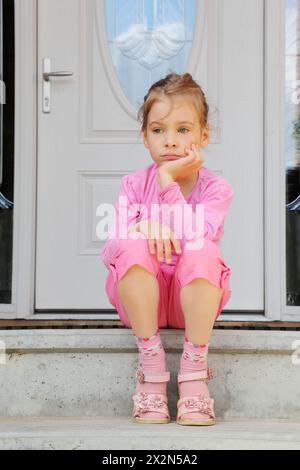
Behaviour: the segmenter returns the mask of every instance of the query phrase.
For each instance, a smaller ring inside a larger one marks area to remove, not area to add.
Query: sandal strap
[[[197,396],[190,396],[184,397],[178,400],[177,404],[178,410],[178,418],[180,418],[183,414],[195,412],[200,412],[209,416],[215,419],[215,415],[213,407],[214,405],[214,399],[208,397],[203,395],[199,395]]]
[[[209,368],[199,371],[190,373],[180,374],[178,376],[178,383],[195,380],[207,380],[207,381],[213,378],[212,371],[212,369],[208,367]]]
[[[170,373],[169,371],[165,372],[159,372],[145,371],[141,369],[138,369],[136,373],[136,377],[140,383],[149,382],[157,383],[168,382],[170,381]]]
[[[170,418],[168,407],[168,400],[165,394],[154,393],[144,392],[140,392],[136,394],[132,397],[134,402],[133,417],[136,417],[140,415],[140,413],[150,412],[154,412],[165,413],[166,417]]]

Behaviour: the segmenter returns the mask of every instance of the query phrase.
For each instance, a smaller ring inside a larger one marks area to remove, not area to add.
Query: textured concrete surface
[[[73,416],[77,417],[94,416],[111,416],[128,418],[132,411],[132,397],[135,387],[135,373],[138,363],[137,349],[131,330],[125,329],[82,330],[28,330],[0,331],[0,340],[6,347],[5,360],[0,362],[0,416]],[[211,395],[215,400],[215,411],[218,418],[266,418],[300,419],[300,367],[297,350],[300,346],[300,332],[267,331],[217,330],[213,332],[209,353],[209,365],[213,370],[214,378],[209,384]],[[176,382],[183,342],[183,330],[160,330],[166,351],[168,369],[171,373],[171,381],[168,385],[168,393],[171,416],[176,417],[176,404],[178,397]]]
[[[173,449],[184,450],[258,449],[263,450],[300,450],[300,420],[253,420],[237,419],[218,421],[216,425],[208,427],[190,426],[181,426],[173,422],[163,425],[145,425],[134,423],[129,418],[103,417],[77,418],[58,418],[33,417],[29,418],[0,418],[0,450],[40,449],[44,450],[55,449],[74,449],[115,450],[160,449],[169,450]]]

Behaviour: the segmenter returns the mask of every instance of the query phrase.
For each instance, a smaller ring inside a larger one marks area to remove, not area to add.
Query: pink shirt
[[[185,199],[177,182],[171,182],[162,189],[159,184],[157,177],[158,164],[154,163],[146,167],[124,176],[122,179],[118,199],[115,206],[115,222],[110,228],[108,238],[100,252],[104,264],[109,268],[110,261],[113,253],[113,248],[118,238],[125,238],[129,228],[141,220],[151,218],[161,222],[165,222],[180,238],[180,234],[185,234],[184,230],[189,227],[196,230],[199,217],[199,213],[195,205],[200,204],[202,208],[202,235],[219,245],[224,229],[224,222],[234,194],[233,189],[227,181],[202,165],[198,175],[198,180],[189,195]],[[176,204],[184,210],[184,216],[180,221],[175,217],[169,217],[165,219],[161,212],[156,215],[153,211],[153,203],[159,208],[163,204],[167,206]],[[172,265],[176,263],[177,253],[172,252]],[[179,226],[184,219],[184,229]]]

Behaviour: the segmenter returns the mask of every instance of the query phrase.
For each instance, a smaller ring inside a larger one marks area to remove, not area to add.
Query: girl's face
[[[144,144],[149,150],[152,158],[160,167],[167,161],[173,160],[187,156],[187,152],[191,145],[195,144],[202,148],[208,146],[209,132],[207,127],[201,129],[199,121],[199,117],[191,100],[181,96],[175,96],[171,98],[164,97],[154,102],[148,115],[147,130],[143,134]]]

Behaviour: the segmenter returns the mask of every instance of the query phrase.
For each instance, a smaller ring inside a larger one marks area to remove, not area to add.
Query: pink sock
[[[201,344],[192,344],[185,335],[180,367],[180,374],[184,374],[203,370],[207,368],[207,358],[209,343],[200,345]],[[204,381],[197,380],[193,381],[181,382],[179,386],[180,392],[180,397],[203,395],[209,396],[209,392],[207,384]],[[193,412],[182,415],[182,418],[205,420],[209,419],[206,414],[199,412]],[[193,418],[190,417],[192,413]]]
[[[200,371],[207,368],[207,358],[209,343],[201,345],[199,344],[194,344],[188,340],[186,335],[184,339],[183,352],[181,357],[180,368],[180,374],[183,374],[193,372]],[[197,395],[203,391],[203,382],[197,381],[190,381],[188,382],[182,382],[180,386],[183,396],[192,395]]]
[[[139,352],[139,369],[143,369],[145,371],[159,371],[166,372],[166,360],[165,353],[161,339],[159,329],[158,329],[156,333],[149,338],[143,338],[135,336],[136,341]],[[136,389],[136,393],[143,391],[143,392],[158,393],[166,393],[166,389],[167,383],[153,383],[149,382],[141,383],[137,381]],[[144,416],[161,418],[165,416],[161,413],[151,412],[147,412],[142,415]]]

